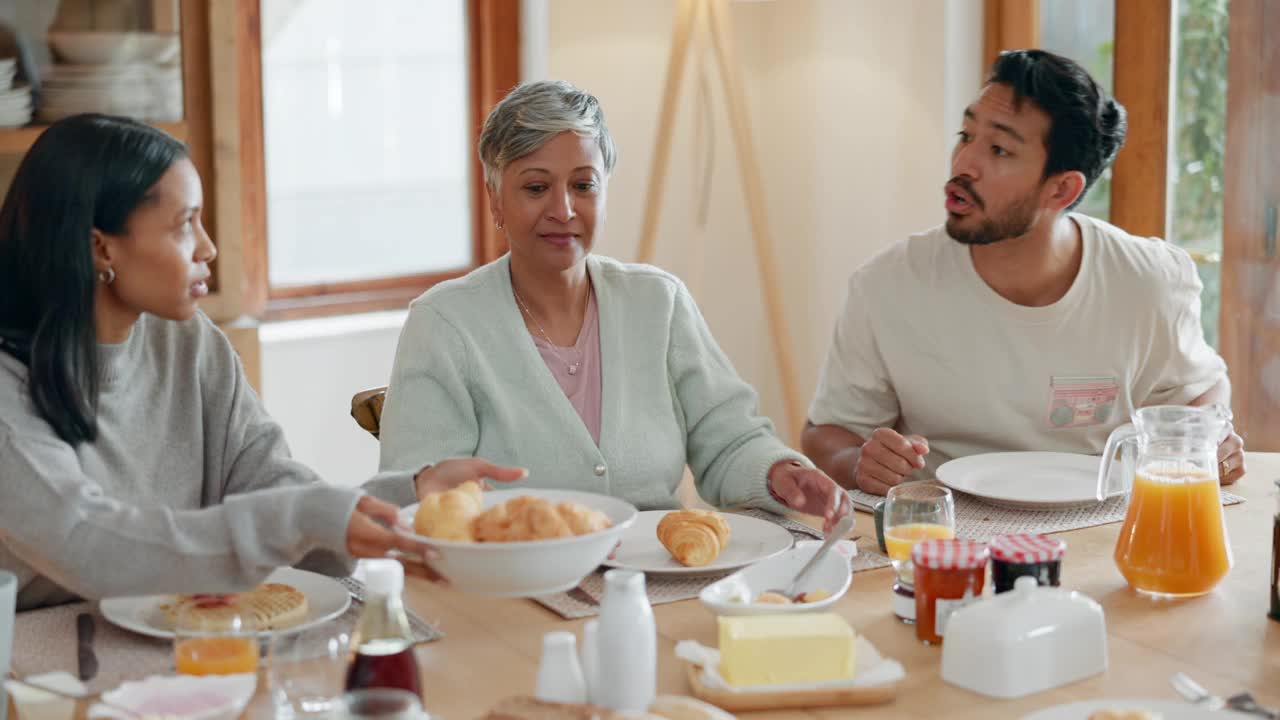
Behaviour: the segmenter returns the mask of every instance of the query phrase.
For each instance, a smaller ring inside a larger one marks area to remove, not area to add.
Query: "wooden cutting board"
[[[701,680],[701,667],[687,662],[688,679],[693,696],[730,712],[739,712],[841,706],[871,705],[891,702],[896,696],[900,682],[860,688],[843,688],[766,692],[736,692],[706,687]]]

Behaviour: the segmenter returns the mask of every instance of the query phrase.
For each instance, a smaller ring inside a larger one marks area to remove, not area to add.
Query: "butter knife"
[[[77,640],[78,677],[81,682],[87,682],[97,675],[99,667],[93,648],[95,629],[95,621],[93,615],[89,613],[79,613],[76,618]]]

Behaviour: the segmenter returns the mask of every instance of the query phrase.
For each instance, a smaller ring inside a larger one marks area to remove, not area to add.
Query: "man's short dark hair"
[[[1047,156],[1044,177],[1063,171],[1080,171],[1086,178],[1085,188],[1070,209],[1076,207],[1122,147],[1127,131],[1125,108],[1102,89],[1083,67],[1069,59],[1043,50],[1017,50],[1002,52],[993,65],[987,82],[1005,84],[1012,88],[1017,103],[1029,98],[1051,117],[1051,125],[1046,142]]]

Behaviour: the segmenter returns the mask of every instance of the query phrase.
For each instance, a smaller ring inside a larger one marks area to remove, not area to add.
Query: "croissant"
[[[476,540],[480,542],[514,542],[567,537],[600,531],[611,526],[609,518],[601,512],[576,503],[566,502],[555,505],[544,499],[528,496],[520,496],[479,514],[472,522],[472,529]]]
[[[662,518],[657,527],[657,538],[679,563],[688,567],[702,567],[714,561],[729,542],[730,530],[727,522],[718,513],[702,510],[672,511]]]
[[[609,528],[612,524],[607,515],[601,512],[577,503],[569,502],[562,502],[556,507],[560,516],[567,524],[574,535],[582,535],[597,532]]]
[[[474,482],[468,482],[449,490],[428,494],[421,502],[414,519],[415,531],[420,535],[445,540],[471,542],[475,540],[472,529],[472,520],[480,514],[483,503],[481,486]]]

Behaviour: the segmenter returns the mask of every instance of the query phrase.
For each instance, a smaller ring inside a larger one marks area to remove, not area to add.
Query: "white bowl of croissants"
[[[467,483],[456,488],[427,496],[419,503],[400,510],[400,521],[414,530],[414,536],[438,551],[439,559],[432,562],[455,589],[495,597],[534,597],[570,590],[604,561],[618,543],[622,533],[636,519],[637,509],[623,500],[600,494],[563,490],[524,489],[512,490],[483,490],[476,483]]]

